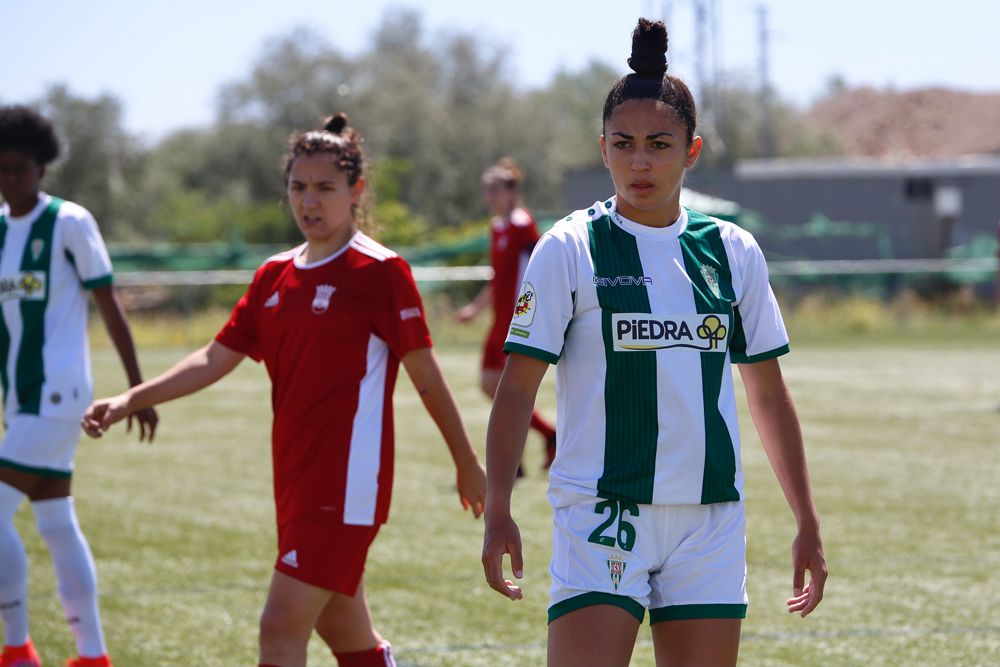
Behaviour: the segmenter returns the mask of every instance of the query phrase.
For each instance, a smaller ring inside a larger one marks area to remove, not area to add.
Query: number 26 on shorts
[[[639,510],[636,503],[626,501],[608,500],[603,500],[595,505],[595,513],[603,516],[607,510],[607,518],[593,530],[588,538],[588,542],[610,547],[616,546],[625,551],[632,551],[636,538],[636,531],[634,526],[625,519],[627,514],[635,517],[639,517]],[[617,529],[615,537],[603,533],[615,523],[617,518]]]

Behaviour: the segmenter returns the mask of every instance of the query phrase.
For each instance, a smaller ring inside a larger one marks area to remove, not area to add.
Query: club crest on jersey
[[[312,312],[315,314],[321,314],[327,311],[332,294],[337,290],[335,286],[325,285],[317,285],[315,295],[311,305]]]
[[[532,324],[537,304],[537,297],[536,292],[532,284],[526,282],[522,284],[521,290],[515,305],[512,323],[521,327],[528,327]]]
[[[716,298],[721,299],[721,292],[718,280],[718,275],[717,271],[714,267],[704,264],[700,264],[700,270],[701,274],[711,292]]]
[[[725,314],[704,314],[681,316],[669,316],[641,313],[617,313],[612,315],[612,327],[615,351],[649,351],[676,348],[685,348],[708,352],[723,352],[727,350],[729,316]]]
[[[623,575],[627,565],[623,557],[617,554],[611,554],[606,562],[608,567],[610,578],[615,590],[617,590],[620,584]]]

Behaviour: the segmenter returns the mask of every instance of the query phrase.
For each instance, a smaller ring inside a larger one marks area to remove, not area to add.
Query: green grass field
[[[824,603],[809,619],[788,616],[783,606],[790,589],[789,553],[794,524],[747,417],[743,414],[744,460],[747,476],[751,604],[741,651],[741,666],[943,666],[1000,664],[1000,584],[1000,341],[957,324],[954,336],[896,337],[891,343],[874,336],[798,343],[782,362],[803,422],[831,574]],[[269,386],[264,369],[246,361],[234,374],[203,393],[162,406],[160,432],[153,446],[139,445],[119,427],[101,441],[84,441],[79,450],[74,488],[81,521],[94,549],[101,581],[104,625],[117,667],[198,666],[233,667],[256,664],[256,625],[275,555],[269,455]],[[537,436],[528,436],[529,476],[515,490],[515,511],[525,543],[525,600],[513,604],[486,587],[479,562],[482,524],[460,511],[446,449],[404,376],[396,390],[397,474],[392,514],[370,553],[366,581],[377,628],[394,643],[401,666],[523,666],[544,664],[550,520]],[[48,665],[57,665],[74,650],[62,616],[50,564],[27,508],[18,517],[31,565],[31,632]],[[480,451],[490,408],[478,389],[478,333],[439,340],[438,354]],[[123,376],[112,351],[99,345],[93,358],[99,394],[121,390]],[[142,360],[147,376],[166,368],[186,350],[143,347]],[[646,625],[641,628],[632,665],[654,664]],[[320,640],[310,645],[310,664],[334,665]],[[551,371],[539,400],[543,411],[555,414]]]

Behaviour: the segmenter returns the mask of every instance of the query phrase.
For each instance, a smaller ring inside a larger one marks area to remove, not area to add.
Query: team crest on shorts
[[[328,285],[317,285],[315,295],[311,305],[312,312],[315,314],[321,314],[327,311],[332,294],[336,291],[336,287]]]
[[[627,564],[622,557],[617,554],[611,554],[606,562],[608,567],[611,580],[615,590],[617,590],[619,586]]]
[[[718,280],[718,274],[715,268],[705,264],[700,264],[700,271],[709,289],[716,298],[721,298],[721,292]]]

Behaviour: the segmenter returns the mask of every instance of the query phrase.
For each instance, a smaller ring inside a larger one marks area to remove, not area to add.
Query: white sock
[[[25,549],[13,522],[18,507],[26,496],[22,492],[0,481],[0,617],[4,624],[4,645],[19,646],[28,642],[28,567]]]
[[[39,532],[49,547],[58,584],[59,593],[68,622],[75,637],[79,655],[83,657],[98,657],[106,652],[100,621],[97,598],[97,580],[95,564],[88,544],[80,529],[74,509],[72,496],[32,502]]]

